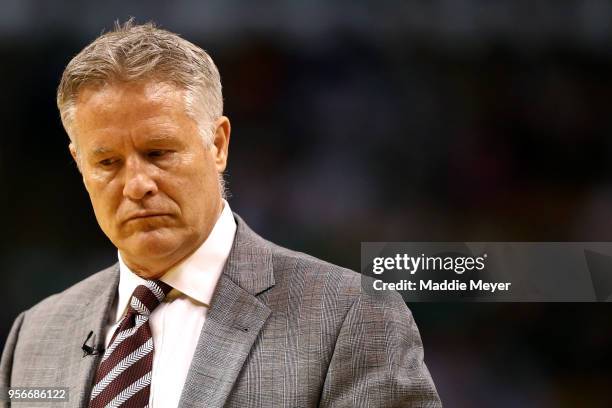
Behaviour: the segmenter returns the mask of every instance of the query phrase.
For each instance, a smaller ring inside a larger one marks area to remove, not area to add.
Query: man
[[[129,22],[98,38],[69,62],[59,85],[57,99],[62,121],[70,139],[69,149],[78,166],[100,227],[118,249],[118,263],[23,312],[14,323],[0,363],[0,385],[11,387],[69,387],[69,401],[51,404],[68,407],[128,406],[133,407],[394,407],[439,407],[440,402],[424,361],[421,340],[413,318],[398,293],[367,294],[361,290],[359,274],[274,245],[255,234],[225,201],[221,175],[226,168],[231,123],[222,113],[221,84],[216,66],[203,50],[176,35],[148,24],[139,26]]]

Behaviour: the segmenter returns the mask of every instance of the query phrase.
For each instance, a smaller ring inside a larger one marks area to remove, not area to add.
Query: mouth
[[[145,212],[141,213],[138,213],[126,218],[125,223],[132,221],[144,220],[157,218],[160,217],[170,216],[170,214],[164,213],[150,213]]]

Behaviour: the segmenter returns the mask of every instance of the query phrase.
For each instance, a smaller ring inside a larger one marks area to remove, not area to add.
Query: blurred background
[[[0,238],[1,289],[0,348],[17,313],[116,261],[116,252],[99,229],[72,159],[55,105],[55,90],[65,64],[116,19],[153,20],[206,49],[220,66],[227,112],[233,124],[228,180],[231,206],[260,234],[277,243],[358,270],[361,241],[612,241],[612,110],[612,2],[601,0],[575,1],[456,0],[390,1],[174,1],[85,1],[0,0],[0,120],[0,213],[4,231]],[[425,303],[410,305],[425,343],[425,358],[446,407],[612,407],[612,307],[608,304],[490,304]]]

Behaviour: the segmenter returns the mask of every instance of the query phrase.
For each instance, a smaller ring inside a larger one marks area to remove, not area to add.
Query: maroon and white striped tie
[[[149,320],[150,313],[160,304],[172,288],[168,285],[160,281],[147,281],[146,284],[138,286],[132,294],[126,315],[122,318],[113,336],[98,368],[90,399],[90,408],[114,407],[133,408],[147,407],[149,400],[153,358],[153,343]]]

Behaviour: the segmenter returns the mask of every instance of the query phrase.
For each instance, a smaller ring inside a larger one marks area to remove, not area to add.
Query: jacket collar
[[[225,267],[223,274],[237,285],[250,294],[255,296],[275,285],[273,270],[271,243],[265,240],[251,230],[241,217],[234,213],[237,226],[236,236]]]

